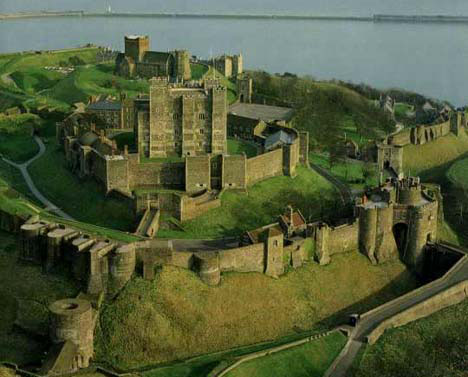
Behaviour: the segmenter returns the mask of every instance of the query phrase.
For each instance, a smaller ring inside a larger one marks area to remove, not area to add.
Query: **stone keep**
[[[192,156],[207,154],[219,154],[226,153],[227,149],[226,131],[227,115],[226,88],[220,86],[218,80],[205,80],[204,84],[191,86],[176,84],[170,84],[164,79],[152,79],[150,91],[150,110],[149,123],[138,126],[139,133],[138,137],[139,148],[147,153],[147,157]]]

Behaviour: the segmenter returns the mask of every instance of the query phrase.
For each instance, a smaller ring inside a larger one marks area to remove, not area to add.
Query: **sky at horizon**
[[[266,0],[134,0],[130,3],[126,0],[0,0],[0,12],[36,11],[43,10],[74,10],[105,11],[110,5],[113,11],[155,11],[204,12],[250,12],[299,13],[353,15],[371,15],[377,13],[401,14],[405,13],[420,14],[435,14],[468,15],[468,0],[452,0],[445,2],[438,0],[420,0],[416,1],[400,0],[389,1],[385,0],[292,0],[288,1]]]

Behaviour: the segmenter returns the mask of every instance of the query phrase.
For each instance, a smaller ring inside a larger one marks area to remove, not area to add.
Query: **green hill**
[[[388,116],[370,100],[355,91],[344,86],[331,82],[320,82],[307,78],[299,77],[289,74],[283,76],[270,74],[263,72],[248,72],[254,81],[254,96],[256,101],[275,105],[292,106],[298,110],[293,121],[295,127],[309,132],[312,149],[334,150],[339,143],[346,138],[356,141],[359,145],[363,145],[394,130],[394,124]]]
[[[463,131],[458,137],[451,133],[444,137],[439,138],[429,143],[422,145],[408,145],[403,148],[403,167],[405,172],[409,172],[413,175],[419,175],[426,180],[437,181],[444,175],[450,164],[452,162],[466,153],[468,153],[468,135]]]
[[[116,367],[127,368],[147,365],[172,360],[179,360],[198,354],[202,354],[273,339],[313,329],[319,330],[345,321],[347,314],[371,308],[414,288],[416,284],[412,276],[398,260],[378,266],[372,266],[366,257],[357,252],[335,255],[329,266],[320,266],[312,262],[277,279],[273,279],[258,273],[224,273],[219,287],[207,287],[193,271],[167,266],[162,268],[153,283],[136,277],[126,286],[116,299],[105,304],[100,319],[96,342],[96,361],[110,363]]]

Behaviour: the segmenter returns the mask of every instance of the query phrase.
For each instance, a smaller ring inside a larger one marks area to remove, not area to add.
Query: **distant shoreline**
[[[347,21],[376,22],[374,23],[389,22],[428,23],[468,23],[468,16],[428,15],[381,15],[377,14],[372,16],[336,16],[297,14],[243,14],[221,13],[217,14],[203,13],[188,13],[166,12],[147,13],[137,12],[90,12],[80,10],[76,11],[50,12],[25,12],[6,14],[0,14],[0,20],[11,20],[31,18],[66,17],[135,17],[158,18],[189,18],[212,19],[246,19],[259,20],[263,19],[272,20],[312,20]]]

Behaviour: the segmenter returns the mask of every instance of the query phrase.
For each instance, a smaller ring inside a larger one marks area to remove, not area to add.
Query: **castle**
[[[243,58],[242,54],[234,55],[227,55],[225,54],[215,58],[211,65],[214,65],[214,68],[224,75],[225,77],[230,78],[232,77],[236,78],[243,73]]]
[[[293,109],[243,103],[239,103],[228,108],[225,89],[216,78],[174,84],[165,77],[150,79],[150,94],[131,99],[122,94],[120,101],[105,99],[93,99],[86,110],[75,112],[57,125],[57,140],[64,148],[66,159],[71,169],[81,177],[92,177],[102,184],[107,193],[116,192],[131,200],[136,216],[146,223],[146,216],[153,216],[154,221],[147,221],[155,225],[145,229],[138,227],[142,235],[153,236],[157,232],[159,215],[162,211],[182,221],[198,216],[210,209],[221,205],[218,192],[228,189],[245,189],[256,182],[279,175],[295,176],[297,164],[308,164],[308,133],[295,130],[289,124],[293,114]],[[256,156],[248,157],[244,154],[230,155],[227,149],[227,134],[231,137],[256,141],[258,152]],[[113,136],[122,132],[133,133],[136,146],[118,146]],[[244,93],[250,97],[251,79],[243,79],[249,83]],[[144,188],[145,194],[139,194],[140,188]]]
[[[125,37],[125,52],[117,54],[116,61],[116,73],[126,77],[139,77],[143,78],[162,77],[166,77],[176,81],[191,80],[190,58],[189,52],[185,50],[178,50],[166,52],[149,51],[149,37],[141,35],[130,35]]]

